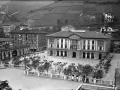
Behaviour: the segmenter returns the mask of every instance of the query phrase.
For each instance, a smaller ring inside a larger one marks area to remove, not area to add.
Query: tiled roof
[[[11,31],[11,34],[34,34],[47,33],[43,30],[39,30],[37,29],[27,30],[29,29],[19,30],[20,29]]]
[[[0,38],[0,41],[11,41],[11,39],[9,38]]]
[[[66,37],[66,38],[70,36],[75,34],[76,35],[77,35],[83,38],[93,38],[104,39],[102,38],[106,39],[111,37],[109,35],[105,35],[100,33],[94,32],[96,31],[92,31],[78,32],[65,31],[61,31],[56,33],[54,33],[46,36],[50,37],[48,36],[53,37]]]

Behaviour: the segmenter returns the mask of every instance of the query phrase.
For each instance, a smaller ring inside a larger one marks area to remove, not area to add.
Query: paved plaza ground
[[[77,65],[79,63],[83,65],[87,64],[91,64],[89,65],[94,66],[99,63],[99,60],[85,59],[81,59],[71,58],[67,58],[63,57],[65,58],[59,57],[47,56],[46,53],[47,53],[46,51],[44,55],[46,55],[46,59],[51,60],[53,60],[55,62],[67,62],[68,64],[73,63],[75,63]],[[104,78],[104,80],[110,80],[114,81],[115,71],[115,69],[118,65],[120,68],[120,54],[111,53],[114,55],[111,62],[111,66],[108,72]]]
[[[61,80],[46,78],[34,76],[30,76],[24,75],[24,74],[23,70],[19,69],[11,68],[7,68],[9,69],[0,69],[0,80],[8,80],[10,82],[10,86],[14,87],[13,88],[13,90],[19,90],[17,89],[28,90],[69,90],[74,89],[74,90],[82,83],[78,82],[74,82],[65,80]],[[71,63],[75,63],[77,65],[79,63],[85,65],[85,64],[89,64],[93,66],[97,64],[100,61],[98,60],[84,59],[80,59],[66,58],[58,57],[48,56],[44,56],[46,57],[42,59],[53,60],[55,62],[67,62],[69,64]],[[112,65],[109,70],[104,79],[105,80],[114,80],[115,70],[118,64],[119,67],[120,61],[120,54],[114,54],[114,56],[111,62]]]
[[[75,90],[80,84],[80,82],[75,82],[71,81],[61,80],[46,78],[34,76],[30,76],[24,75],[24,74],[23,70],[10,68],[8,69],[0,69],[0,80],[8,80],[10,85],[13,89],[14,90],[22,89],[23,90],[69,90],[73,89]]]

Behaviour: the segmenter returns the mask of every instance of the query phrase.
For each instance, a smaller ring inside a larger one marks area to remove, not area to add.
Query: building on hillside
[[[110,49],[111,37],[108,35],[103,34],[93,31],[77,30],[72,30],[70,31],[61,31],[53,34],[47,35],[47,47],[48,55],[53,56],[57,56],[73,58],[79,58],[96,59],[101,59],[109,53]]]
[[[4,31],[6,36],[9,36],[11,31],[15,29],[17,25],[18,27],[20,24],[20,22],[12,23],[13,22],[10,22],[2,24],[2,27]]]
[[[15,30],[11,32],[11,34],[13,41],[13,45],[29,45],[30,46],[30,50],[33,51],[39,51],[43,50],[46,46],[46,32],[44,30],[32,29],[33,30],[29,29],[31,30],[27,29],[24,29],[20,30]]]
[[[101,27],[100,32],[101,33],[103,33],[111,35],[117,31],[119,30],[117,29],[116,29],[109,27]]]

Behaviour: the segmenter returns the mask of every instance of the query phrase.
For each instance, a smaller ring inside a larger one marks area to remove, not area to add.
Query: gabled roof
[[[106,39],[111,37],[112,36],[101,34],[103,33],[100,33],[93,31],[77,32],[65,31],[61,31],[56,33],[54,33],[46,36],[51,37],[56,37],[67,38],[71,36],[71,35],[75,35],[74,34],[79,36],[83,38],[89,38],[102,39]]]

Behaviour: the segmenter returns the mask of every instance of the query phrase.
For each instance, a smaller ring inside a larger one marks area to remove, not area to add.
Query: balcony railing
[[[70,48],[72,50],[78,50],[78,48],[79,50],[78,45],[71,45]]]

